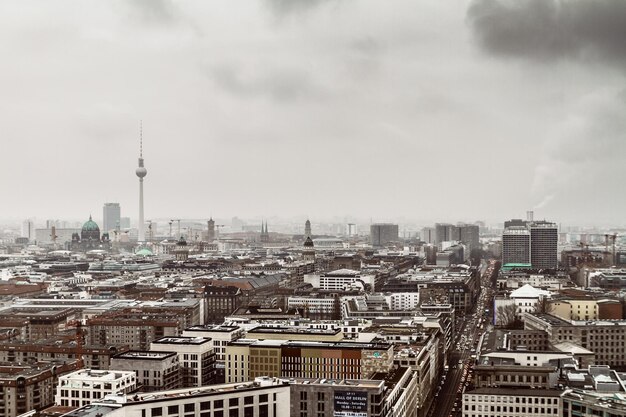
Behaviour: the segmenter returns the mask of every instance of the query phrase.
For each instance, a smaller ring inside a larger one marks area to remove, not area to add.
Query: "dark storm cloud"
[[[626,0],[474,0],[468,10],[467,17],[475,35],[481,46],[494,55],[518,57],[523,57],[538,60],[553,60],[584,57],[624,63],[626,59]]]

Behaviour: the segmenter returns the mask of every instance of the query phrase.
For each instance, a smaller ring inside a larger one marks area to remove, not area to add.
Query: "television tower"
[[[143,178],[147,175],[147,171],[144,165],[142,150],[142,123],[140,120],[140,153],[138,161],[138,167],[136,170],[136,174],[139,178],[139,213],[138,236],[138,242],[145,242],[144,217],[144,211],[143,188]]]

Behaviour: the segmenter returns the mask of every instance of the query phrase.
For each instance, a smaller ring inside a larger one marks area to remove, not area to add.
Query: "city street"
[[[461,416],[462,404],[462,395],[466,388],[470,385],[473,374],[472,370],[474,361],[475,350],[482,334],[490,327],[485,310],[491,308],[490,299],[491,295],[490,280],[494,266],[493,262],[481,264],[481,292],[474,310],[461,319],[461,324],[457,330],[453,343],[453,351],[450,355],[449,362],[449,369],[442,379],[443,383],[427,415],[431,417]]]

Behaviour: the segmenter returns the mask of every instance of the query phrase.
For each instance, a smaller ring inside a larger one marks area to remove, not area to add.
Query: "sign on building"
[[[345,391],[335,391],[334,396],[334,417],[367,417],[368,411],[368,396],[367,392]]]

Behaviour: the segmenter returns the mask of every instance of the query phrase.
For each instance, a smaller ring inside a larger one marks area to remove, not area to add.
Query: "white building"
[[[500,307],[514,306],[515,310],[515,315],[517,319],[521,320],[524,314],[535,312],[539,301],[545,298],[551,298],[551,293],[548,291],[535,288],[527,284],[511,292],[507,298],[497,297],[494,301],[494,309],[496,317],[496,325],[506,325],[506,317],[503,317],[499,308]]]
[[[419,306],[419,292],[403,292],[399,293],[392,293],[384,297],[386,297],[391,310],[416,310]]]
[[[216,354],[217,361],[223,362],[225,358],[225,350],[228,343],[244,336],[244,329],[238,326],[220,325],[201,325],[188,328],[184,330],[182,336],[195,338],[199,337],[211,339],[213,345],[213,349]]]
[[[309,314],[331,314],[337,309],[339,301],[331,297],[316,297],[295,296],[291,297],[288,297],[288,308],[290,309],[297,308],[306,310]]]
[[[338,291],[353,288],[365,289],[365,285],[369,285],[373,290],[375,282],[375,275],[371,274],[363,274],[359,271],[348,269],[341,269],[323,274],[308,274],[304,275],[304,283],[310,283],[314,288],[318,288],[323,290]]]
[[[540,389],[498,388],[479,388],[463,394],[462,409],[463,417],[500,417],[504,416],[513,417],[557,417],[562,415],[562,405],[560,396],[563,391]]]
[[[125,394],[136,390],[136,376],[134,371],[95,370],[87,369],[83,369],[60,377],[55,398],[56,405],[71,407],[77,407],[84,406],[103,399],[105,395],[116,394]]]
[[[66,417],[179,417],[198,417],[231,416],[244,417],[248,416],[285,417],[290,417],[290,382],[266,377],[256,379],[252,382],[229,384],[223,384],[175,390],[161,391],[144,394],[133,394],[109,397],[107,402],[81,408],[64,415]]]
[[[188,387],[195,387],[214,383],[216,354],[213,349],[212,339],[200,337],[164,337],[151,343],[150,348],[151,351],[169,351],[177,353],[183,374],[183,378],[182,385]]]

